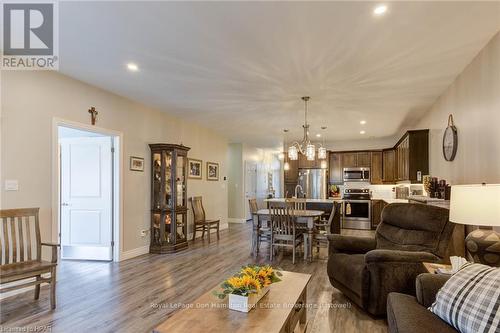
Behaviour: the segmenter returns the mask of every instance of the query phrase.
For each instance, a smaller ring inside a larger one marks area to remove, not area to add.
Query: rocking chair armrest
[[[42,242],[41,245],[44,246],[48,246],[52,248],[51,261],[53,263],[57,263],[58,256],[57,253],[57,248],[60,247],[60,244],[56,243],[46,242]]]

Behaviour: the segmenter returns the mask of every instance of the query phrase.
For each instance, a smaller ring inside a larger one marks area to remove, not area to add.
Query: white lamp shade
[[[451,187],[450,216],[450,221],[455,223],[471,225],[486,226],[500,226],[500,184],[491,184],[479,185],[456,185]]]
[[[290,169],[290,167],[289,162],[285,162],[283,167],[285,171],[291,170]]]

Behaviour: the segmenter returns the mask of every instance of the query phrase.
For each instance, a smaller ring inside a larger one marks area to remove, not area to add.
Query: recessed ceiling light
[[[316,137],[319,137],[317,138],[321,137],[321,135],[319,132],[317,135],[316,133]]]
[[[375,7],[373,11],[373,14],[377,16],[381,16],[385,14],[386,13],[388,8],[387,7],[386,5],[379,5]]]
[[[361,129],[360,134],[362,134],[362,135],[366,133],[363,129],[362,131]]]
[[[366,120],[361,120],[360,123],[361,125],[365,125],[367,123]]]
[[[135,72],[139,70],[138,65],[134,63],[128,63],[127,66],[128,70]]]

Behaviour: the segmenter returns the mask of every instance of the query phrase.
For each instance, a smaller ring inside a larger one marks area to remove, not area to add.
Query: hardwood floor
[[[242,265],[254,262],[264,263],[268,261],[267,249],[263,248],[256,261],[250,254],[251,225],[247,224],[231,224],[229,230],[221,231],[221,240],[210,243],[199,240],[189,244],[189,248],[181,253],[169,255],[145,255],[118,263],[107,263],[80,261],[64,261],[58,266],[57,285],[57,309],[50,312],[48,287],[43,287],[38,301],[33,300],[33,291],[6,298],[0,302],[0,331],[17,328],[47,327],[46,332],[147,332],[166,319],[176,310],[176,306],[189,303],[233,273]],[[366,314],[330,285],[326,272],[326,249],[322,249],[311,264],[299,259],[295,266],[291,262],[291,253],[280,253],[272,264],[286,270],[313,274],[308,289],[308,303],[313,305],[308,309],[308,332],[388,332],[384,319],[375,319]],[[345,231],[350,234],[357,232]]]

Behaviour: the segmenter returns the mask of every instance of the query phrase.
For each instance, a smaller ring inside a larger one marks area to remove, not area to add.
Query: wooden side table
[[[443,264],[432,263],[426,262],[424,262],[422,263],[428,273],[435,274],[445,274],[443,273],[438,273],[437,268],[451,269],[452,266],[451,265]]]

